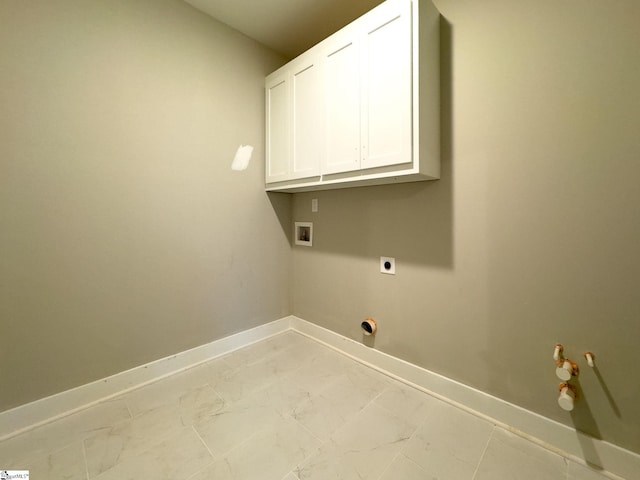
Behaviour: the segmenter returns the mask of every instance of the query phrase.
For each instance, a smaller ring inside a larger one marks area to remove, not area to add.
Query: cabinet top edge
[[[333,39],[336,35],[340,35],[351,29],[356,28],[356,24],[359,23],[368,16],[375,15],[380,9],[387,8],[390,3],[410,3],[412,10],[412,15],[422,14],[423,9],[420,7],[429,4],[431,8],[424,9],[425,13],[432,11],[437,11],[437,9],[431,0],[386,0],[372,9],[317,43],[304,52],[288,61],[280,67],[266,76],[265,80],[282,73],[285,69],[289,67],[294,63],[310,56],[317,55],[322,48]]]

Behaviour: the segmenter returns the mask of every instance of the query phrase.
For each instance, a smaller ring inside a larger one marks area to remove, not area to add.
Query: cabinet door
[[[320,164],[323,151],[323,100],[321,71],[318,56],[305,56],[291,64],[291,104],[292,152],[290,178],[295,179],[316,176],[320,174]]]
[[[359,51],[357,37],[352,30],[346,30],[341,34],[335,35],[323,50],[323,62],[325,89],[325,151],[322,164],[322,173],[327,174],[352,171],[360,169],[360,97],[359,74]]]
[[[265,85],[266,107],[266,183],[288,180],[289,176],[290,154],[289,99],[289,81],[287,72],[268,78]]]
[[[362,32],[362,75],[361,79],[362,103],[362,151],[361,169],[408,163],[412,162],[412,93],[411,4],[408,0],[388,1],[367,15]]]

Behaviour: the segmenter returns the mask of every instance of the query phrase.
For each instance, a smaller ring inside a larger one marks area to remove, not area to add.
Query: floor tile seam
[[[216,461],[217,459],[216,457],[211,450],[197,430],[195,426],[196,425],[191,425],[190,429],[191,428],[197,437],[206,449],[207,451],[210,455],[212,460],[210,464]],[[207,467],[202,467],[205,468]]]
[[[400,451],[399,454],[403,455],[406,459],[410,461],[424,471],[426,469],[416,461],[409,455],[406,452],[407,448],[409,448],[411,441],[415,439],[417,434],[434,417],[434,413],[430,410],[425,417],[417,426],[403,446]],[[486,443],[481,456],[475,468],[477,470],[483,457],[485,452],[492,437],[493,430],[496,426],[495,424],[491,424],[492,428],[491,434],[488,435]],[[464,463],[469,463],[465,461]],[[475,470],[474,475],[475,477]]]
[[[154,407],[150,409],[140,409],[139,414],[134,414],[132,410],[132,396],[135,392],[169,379],[171,379],[178,375],[185,373],[188,369],[187,370],[174,372],[154,381],[134,387],[115,398],[117,399],[121,399],[125,404],[131,419],[136,418],[145,413],[158,407]],[[211,380],[205,378],[200,382],[196,382],[190,383],[183,388],[179,388],[181,393],[186,393],[192,390],[207,387],[214,388],[211,384]],[[169,402],[164,405],[168,405],[172,402]],[[176,399],[179,403],[180,398]]]
[[[420,421],[416,425],[408,440],[399,453],[403,454],[404,451],[409,443],[415,436],[420,429],[431,419],[433,415],[433,411],[430,409]],[[382,405],[377,405],[380,407],[392,413],[395,413]],[[411,460],[409,456],[404,456]],[[417,462],[412,462],[415,463]]]
[[[129,394],[125,394],[122,398],[122,399],[129,414],[129,420],[131,420],[135,417],[134,416],[132,412],[131,406],[129,405],[129,401],[127,397],[129,396]]]
[[[158,436],[156,435],[149,439],[149,444],[138,450],[134,450],[126,455],[124,458],[120,455],[115,463],[106,469],[101,471],[97,475],[91,476],[89,474],[89,461],[85,452],[85,456],[87,464],[87,478],[96,478],[117,467],[117,466],[133,459],[151,452],[168,439],[173,438],[173,431],[168,431],[170,432],[163,433]],[[180,432],[185,431],[192,428],[192,426],[183,425],[176,428]],[[86,447],[83,440],[83,451],[86,452]]]
[[[389,410],[377,405],[370,402],[353,414],[351,419],[345,423],[331,434],[326,442],[333,442],[337,446],[343,449],[344,445],[337,444],[337,442],[334,437],[342,430],[348,427],[357,420],[357,417],[361,415],[367,407],[371,406],[388,412]],[[405,444],[400,448],[399,452],[403,451],[410,440],[417,430],[417,426],[411,434],[405,439],[398,439]],[[372,450],[376,450],[387,444],[385,444],[374,447]],[[389,412],[395,416],[397,416],[393,412]]]
[[[209,463],[198,470],[185,479],[183,480],[191,480],[209,468],[216,463],[217,460],[214,459]]]
[[[28,455],[23,457],[18,454],[19,456],[8,457],[5,459],[0,458],[3,463],[2,467],[3,469],[6,463],[13,465],[20,465],[28,460],[30,460]],[[47,450],[41,453],[35,455],[35,459],[38,460],[42,459],[63,449],[73,444],[73,442],[69,443],[71,444],[67,444],[60,448],[54,451],[50,450]],[[0,442],[0,446],[3,444]]]
[[[331,344],[318,339],[308,334],[307,334],[294,329],[291,330],[306,337],[338,354],[352,362],[358,365],[374,371],[388,378],[399,382],[406,386],[431,396],[439,400],[449,403],[446,399],[431,391],[400,376],[390,372],[376,365],[363,360],[356,356],[344,351],[337,347]],[[462,409],[467,409],[471,412],[475,412],[467,407],[453,402],[452,405],[457,406]]]
[[[233,404],[243,400],[253,395],[263,389],[271,386],[283,377],[277,374],[273,374],[275,378],[267,383],[249,391],[250,392],[243,392],[243,394],[240,398],[236,399],[227,398],[216,386],[210,382],[208,384],[213,390],[216,395],[225,402],[225,406],[228,404]],[[234,383],[231,381],[227,383]]]
[[[272,379],[263,385],[257,387],[245,393],[244,397],[234,400],[228,399],[217,389],[215,385],[209,384],[216,394],[225,401],[236,402],[252,395],[264,388],[271,386],[275,383],[281,379],[286,378],[286,374],[282,373],[273,372],[272,375],[269,375]],[[246,364],[244,367],[238,367],[233,371],[236,372],[243,368],[247,368]],[[235,380],[227,380],[230,384],[235,382]]]
[[[417,462],[410,458],[408,456],[401,452],[400,455],[401,455],[409,462],[414,465],[422,471],[425,472],[425,476],[427,473],[426,469],[419,464]]]
[[[85,438],[79,438],[72,441],[61,446],[58,446],[51,449],[48,449],[36,454],[34,459],[37,460],[48,459],[46,458],[57,454],[74,445],[79,443],[84,452],[84,442]],[[29,455],[22,457],[15,457],[9,460],[14,463],[20,462],[21,463],[30,460]]]
[[[230,352],[225,354],[218,356],[220,357],[210,359],[209,361],[213,361],[213,360],[217,359],[221,361],[228,367],[232,370],[236,370],[234,369],[237,368],[232,365],[227,361],[226,361],[225,357],[231,354],[233,352]]]
[[[372,405],[380,408],[395,415],[392,411],[382,406],[375,403],[375,401],[386,389],[372,397],[364,404],[358,407],[356,411],[350,414],[349,418],[339,427],[333,431],[329,433],[329,437],[328,440],[321,440],[323,444],[326,443],[341,430],[348,427],[365,409]],[[330,402],[330,404],[334,402],[328,397],[323,395],[323,392],[329,387],[326,387],[318,392],[311,394],[312,397],[321,397]],[[319,438],[304,425],[292,416],[294,420],[304,427],[308,431],[313,434],[315,438]]]
[[[323,440],[315,435],[313,432],[290,415],[285,414],[282,416],[285,416],[292,420],[296,425],[300,427],[306,432],[312,436],[312,438],[318,442],[318,446],[312,450],[309,454],[304,456],[304,458],[297,463],[288,473],[284,475],[284,479],[290,472],[294,475],[296,479],[299,479],[298,475],[295,473],[296,469],[303,465],[306,462],[315,455],[321,451],[321,450],[328,441]]]
[[[342,383],[347,376],[342,374],[338,374],[329,382],[322,388],[312,395],[314,396],[323,398],[331,403],[335,403],[334,396],[328,394],[330,388],[337,387],[343,387],[343,391],[346,390],[350,390],[349,387],[354,387],[355,390],[361,392],[366,392],[366,389],[357,386],[352,383],[348,385]],[[367,402],[360,408],[363,408],[367,406],[380,395],[381,392],[370,396],[365,394],[367,398]]]
[[[293,329],[291,330],[327,348],[333,352],[339,354],[344,357],[361,365],[371,368],[384,374],[384,371],[378,370],[378,368],[372,366],[361,360],[355,356],[346,352],[335,346],[330,343],[320,340],[309,334]]]
[[[223,408],[227,406],[231,401],[227,399],[222,395],[220,391],[217,390],[215,385],[210,382],[208,382],[208,384],[213,390],[216,395],[223,401],[224,405],[224,407]]]
[[[331,441],[337,433],[351,425],[362,412],[368,407],[373,404],[373,400],[371,400],[361,407],[351,415],[349,419],[344,422],[342,426],[331,432],[327,441]],[[376,406],[378,405],[373,405]]]
[[[247,402],[247,400],[261,392],[264,389],[268,388],[273,385],[270,384],[263,387],[257,389],[235,400],[228,399],[223,396],[217,392],[216,393],[223,403],[222,407],[215,412],[215,414],[201,421],[193,422],[194,425],[200,425],[217,416],[221,414],[230,413],[234,410],[228,411],[238,405],[242,406],[243,402]],[[253,406],[252,401],[246,405],[249,406]]]
[[[326,441],[322,442],[320,446],[313,451],[308,457],[301,461],[296,465],[295,465],[291,471],[294,475],[296,479],[301,479],[299,472],[303,471],[304,469],[314,457],[320,456],[325,448],[328,444],[332,443],[336,446],[334,442],[330,439]]]
[[[243,440],[236,445],[229,449],[225,451],[218,454],[213,454],[206,443],[197,430],[197,427],[194,425],[192,426],[198,435],[198,436],[203,442],[214,459],[213,463],[220,461],[224,459],[233,452],[237,450],[243,446],[247,443],[254,437],[268,430],[273,428],[273,424],[269,425],[266,425],[259,429],[253,432]],[[282,415],[274,409],[278,417],[282,417]]]
[[[293,371],[283,376],[283,378],[287,379],[293,382],[294,384],[308,392],[312,396],[320,395],[326,390],[338,382],[339,375],[332,376],[330,381],[326,382],[320,389],[314,392],[310,392],[306,389],[308,388],[297,381],[292,377],[295,372],[304,368],[304,364],[300,368]]]
[[[220,408],[219,408],[214,412],[218,412],[224,408],[227,404],[225,400],[211,385],[207,384],[208,387],[211,388],[212,392],[217,398],[221,404]],[[180,401],[177,405],[178,411],[182,412],[182,407]],[[190,423],[192,424],[197,423],[194,421]],[[199,409],[195,409],[199,412],[201,410]],[[182,414],[181,412],[180,416],[182,420]]]
[[[294,421],[294,422],[308,433],[315,439],[319,442],[320,445],[319,445],[318,449],[320,449],[324,444],[328,442],[328,440],[324,440],[318,436],[305,425],[303,424],[294,417],[289,413],[286,413],[282,415],[285,416],[289,418]],[[306,461],[306,459],[302,461]]]
[[[111,432],[114,428],[119,426],[127,422],[132,422],[139,418],[143,415],[149,413],[158,408],[163,408],[158,406],[156,409],[151,409],[144,412],[136,416],[129,419],[119,421],[105,428],[105,431]],[[154,435],[153,441],[150,439],[152,447],[163,441],[171,435],[171,432],[167,432],[165,433],[161,433],[159,439]],[[176,412],[172,415],[179,424],[180,425],[176,424],[175,427],[179,430],[181,430],[189,427],[189,425],[185,425],[181,422],[181,418],[180,414]],[[94,435],[87,437],[82,440],[83,447],[86,448],[85,442],[96,436]]]
[[[240,364],[236,366],[235,369],[239,369],[245,367],[250,367],[262,362],[269,361],[275,357],[279,356],[279,355],[283,354],[286,349],[277,349],[279,350],[274,350],[264,355],[259,358],[257,358],[250,360],[244,361]],[[228,362],[224,362],[226,363],[233,368],[235,368]]]
[[[498,427],[498,426],[494,424],[491,432],[487,439],[482,453],[477,464],[472,477],[472,480],[475,480],[479,471],[481,464],[485,457],[488,450],[489,445],[491,441],[494,437],[494,433]]]
[[[373,398],[363,409],[363,410],[367,407],[372,404],[393,415],[397,417],[399,416],[396,412],[377,402],[378,399],[388,390],[393,388],[393,385],[389,385]],[[415,433],[425,422],[429,416],[430,416],[431,412],[427,412],[421,420],[417,422],[412,433],[410,437],[412,437]],[[411,425],[409,421],[405,419],[401,419],[407,424]]]
[[[82,449],[84,462],[85,475],[87,480],[91,479],[90,478],[89,473],[88,460],[85,446],[84,442],[85,441],[81,442]]]
[[[252,400],[252,397],[256,397],[262,394],[277,385],[284,381],[288,381],[291,382],[291,380],[286,378],[277,378],[273,383],[269,383],[262,386],[245,397],[244,397],[232,403],[238,403],[242,401]],[[288,412],[280,412],[280,409],[276,408],[272,404],[261,405],[273,409],[277,413],[281,415],[281,416]],[[301,387],[297,384],[292,382],[295,387]],[[253,404],[253,401],[248,403]]]
[[[402,451],[406,445],[396,453],[396,454],[388,464],[376,478],[376,480],[378,480],[381,478],[383,478],[387,471],[388,471],[399,456],[402,455]]]

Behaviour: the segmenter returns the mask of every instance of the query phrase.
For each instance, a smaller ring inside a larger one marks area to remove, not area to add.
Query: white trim
[[[187,369],[211,359],[285,331],[289,329],[290,316],[216,340],[210,343],[121,372],[106,378],[95,381],[0,413],[0,441],[61,417],[68,415],[125,392]]]
[[[611,478],[637,478],[640,467],[640,455],[605,441],[593,438],[570,427],[461,383],[369,347],[324,328],[299,318],[291,316],[291,329],[318,341],[364,364],[448,402],[495,423],[544,447],[580,463],[600,466],[604,469],[601,473]]]

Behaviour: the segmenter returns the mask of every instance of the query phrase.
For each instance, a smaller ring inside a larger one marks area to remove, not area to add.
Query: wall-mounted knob
[[[570,380],[574,376],[578,376],[579,372],[578,366],[573,362],[567,359],[559,360],[557,364],[556,373],[557,377],[565,382]]]
[[[562,357],[563,351],[563,346],[560,344],[556,344],[555,347],[554,351],[553,356],[554,361],[558,362]]]
[[[559,386],[560,393],[558,399],[558,403],[561,408],[566,411],[571,411],[574,409],[574,405],[577,394],[575,388],[568,384],[564,383]]]

